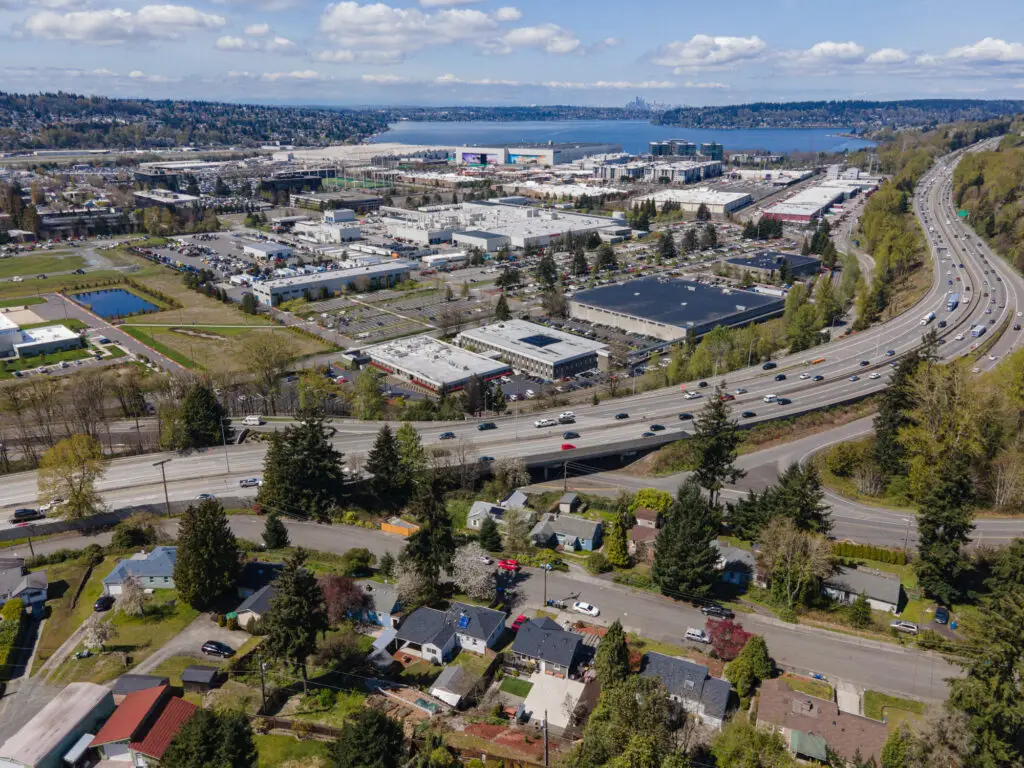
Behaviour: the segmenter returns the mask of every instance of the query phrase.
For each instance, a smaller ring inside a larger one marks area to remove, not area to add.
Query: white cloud
[[[258,24],[251,24],[245,28],[245,34],[251,36],[262,36],[267,34],[270,29],[269,24],[265,23]]]
[[[67,10],[82,7],[87,4],[87,0],[0,0],[0,10],[25,10],[29,7],[33,7],[54,10]]]
[[[385,85],[398,84],[402,84],[411,82],[406,78],[395,75],[381,74],[365,74],[361,76],[361,81],[372,83]]]
[[[866,62],[870,64],[893,64],[902,63],[908,61],[910,57],[905,51],[895,48],[883,48],[872,53],[867,57]]]
[[[244,50],[246,46],[246,41],[239,37],[227,36],[222,36],[216,41],[215,46],[220,50],[229,51]]]
[[[307,70],[302,70],[287,72],[280,72],[264,73],[261,78],[268,81],[289,80],[296,80],[303,81],[318,80],[322,79],[321,75],[317,72],[308,68]]]
[[[663,89],[676,88],[676,83],[669,81],[644,81],[640,82],[622,81],[597,81],[588,86],[599,89],[640,89],[644,90],[655,89]]]
[[[178,79],[160,75],[155,75],[147,74],[140,70],[133,70],[128,75],[131,80],[142,81],[151,83],[176,82]]]
[[[539,49],[551,54],[563,54],[570,53],[578,49],[581,43],[574,33],[557,25],[548,23],[540,25],[514,28],[500,38],[494,50],[499,53],[510,53],[517,48],[532,48]]]
[[[687,70],[700,68],[723,67],[740,61],[752,59],[762,56],[768,47],[760,37],[711,36],[699,34],[686,41],[674,41],[664,46],[653,55],[651,59],[654,64],[674,68],[677,74]]]
[[[335,50],[333,51],[323,51],[316,54],[314,58],[318,61],[337,63],[346,63],[353,62],[356,57],[355,53],[349,50]]]
[[[223,51],[259,51],[269,53],[279,53],[286,54],[295,53],[297,49],[295,42],[280,36],[264,39],[245,39],[233,36],[221,36],[216,42],[215,47]]]
[[[521,82],[509,80],[477,79],[463,79],[449,73],[444,75],[437,77],[434,82],[440,85],[464,85],[487,86],[503,86],[516,87],[521,85]]]
[[[853,41],[843,42],[824,41],[816,44],[806,51],[806,55],[813,59],[836,59],[845,60],[858,59],[864,55],[864,48]]]
[[[681,88],[706,89],[727,89],[731,87],[726,84],[718,82],[697,82],[687,81],[681,84]]]
[[[40,12],[29,16],[24,23],[24,29],[31,36],[45,38],[106,44],[119,43],[139,39],[181,39],[186,32],[208,29],[213,30],[222,28],[227,22],[222,16],[205,13],[188,6],[166,5],[146,5],[133,12],[119,8],[73,12],[61,14],[49,11]]]
[[[1024,43],[1015,43],[991,37],[987,37],[973,44],[952,49],[945,55],[947,59],[979,63],[1012,63],[1024,62]]]
[[[522,13],[518,8],[508,6],[499,8],[494,14],[494,18],[498,21],[512,22],[520,20],[522,17]]]
[[[332,63],[350,63],[355,62],[366,64],[384,66],[398,64],[402,62],[404,58],[403,52],[399,50],[354,51],[349,49],[324,50],[314,55],[314,60]]]
[[[480,2],[483,0],[419,0],[419,4],[424,7],[449,7],[453,6],[475,4]]]

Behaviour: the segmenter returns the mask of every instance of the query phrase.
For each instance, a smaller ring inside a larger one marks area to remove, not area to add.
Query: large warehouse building
[[[573,162],[592,155],[622,152],[622,145],[597,143],[559,143],[537,144],[524,143],[502,145],[490,148],[465,146],[453,148],[453,155],[456,163],[467,165],[529,165],[550,166]]]
[[[668,341],[700,336],[720,325],[729,327],[740,326],[781,315],[784,309],[784,299],[736,289],[714,287],[685,280],[652,277],[625,283],[604,286],[581,292],[569,300],[571,317]]]
[[[872,183],[864,184],[854,180],[831,180],[800,191],[788,199],[774,204],[765,211],[764,217],[786,221],[807,222],[820,217],[833,205],[847,200],[863,190],[874,188]]]
[[[366,348],[362,352],[369,357],[372,365],[388,373],[398,376],[438,394],[461,390],[474,375],[485,382],[512,372],[508,365],[494,359],[440,341],[424,335],[391,341]]]
[[[773,277],[781,268],[783,264],[788,262],[791,274],[796,277],[803,277],[816,274],[820,271],[821,263],[818,259],[797,254],[792,254],[769,250],[762,250],[754,253],[748,257],[738,257],[727,259],[727,263],[768,277]]]
[[[486,354],[497,353],[505,361],[517,369],[552,380],[569,376],[598,367],[598,354],[605,351],[607,345],[524,320],[510,320],[503,322],[464,331],[457,336],[457,343],[462,347]]]
[[[252,286],[253,292],[260,303],[266,306],[276,306],[283,302],[309,295],[315,299],[324,288],[330,295],[345,289],[363,291],[389,288],[406,279],[418,265],[398,260],[378,264],[364,265],[347,269],[335,270],[255,282]]]
[[[751,203],[753,197],[747,193],[716,190],[706,187],[662,190],[640,199],[641,203],[652,199],[659,210],[663,208],[666,203],[678,203],[683,212],[696,212],[702,204],[706,206],[711,214],[723,215],[739,209]]]

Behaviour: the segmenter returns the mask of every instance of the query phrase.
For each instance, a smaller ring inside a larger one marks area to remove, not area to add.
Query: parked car
[[[949,621],[949,614],[948,609],[942,606],[938,606],[935,611],[934,616],[935,623],[946,625]]]
[[[528,619],[524,614],[520,614],[513,622],[510,629],[514,632],[518,632],[521,627]]]
[[[734,618],[735,616],[734,612],[722,606],[715,604],[701,606],[701,612],[706,616],[717,618],[730,619]]]
[[[498,567],[499,569],[511,572],[517,572],[520,570],[520,566],[517,560],[513,559],[500,559],[498,562]]]
[[[115,603],[115,597],[108,595],[102,595],[94,602],[94,612],[105,612],[111,609]]]
[[[478,425],[477,429],[480,431],[485,431],[497,429],[497,425],[493,422],[483,422]]]
[[[455,439],[456,437],[455,432],[447,431],[449,432],[444,432],[440,434],[439,439],[442,440]]]
[[[204,643],[201,648],[202,653],[205,655],[219,656],[223,658],[227,658],[233,656],[235,652],[231,647],[224,643],[212,640]]]
[[[685,633],[685,639],[694,642],[705,644],[710,644],[711,640],[709,635],[703,629],[693,628],[688,628]]]
[[[900,632],[916,635],[919,631],[918,625],[912,622],[900,620],[895,620],[890,622],[890,627]]]
[[[600,615],[600,609],[593,605],[579,600],[573,603],[572,609],[576,612],[584,614],[589,616],[596,617]]]
[[[241,479],[239,482],[239,486],[244,488],[253,487],[259,487],[262,483],[262,479],[254,477],[249,478]]]

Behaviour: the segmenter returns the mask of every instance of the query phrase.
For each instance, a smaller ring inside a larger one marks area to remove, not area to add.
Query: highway
[[[678,419],[681,412],[696,414],[719,381],[727,381],[729,391],[737,393],[731,409],[743,423],[754,423],[855,399],[885,388],[894,362],[917,347],[924,332],[935,326],[944,342],[939,353],[945,360],[967,354],[976,342],[968,332],[973,325],[993,320],[989,334],[1020,312],[1024,283],[1003,261],[988,250],[955,215],[949,202],[951,170],[963,150],[940,160],[922,180],[913,201],[928,234],[935,266],[931,288],[922,300],[893,319],[866,330],[797,354],[781,356],[770,371],[759,365],[708,379],[708,387],[701,389],[697,382],[604,401],[595,406],[575,407],[575,424],[536,429],[535,419],[557,417],[561,409],[543,409],[532,401],[511,403],[512,412],[494,420],[498,429],[478,432],[479,420],[418,423],[425,445],[445,445],[472,459],[478,456],[527,458],[556,452],[568,441],[579,453],[637,439],[655,423],[666,428],[657,435],[683,437],[692,434],[693,422]],[[160,454],[114,460],[98,487],[110,507],[163,502],[164,489],[156,462],[166,458],[167,494],[173,500],[190,499],[201,493],[240,495],[239,479],[260,475],[265,448],[257,443],[209,450],[189,456]],[[884,537],[888,543],[903,543],[907,536],[904,514],[894,525],[892,512],[832,498],[838,522],[849,521],[849,529],[837,528],[837,535]],[[37,503],[36,472],[9,475],[0,489],[1,527],[7,525],[8,510]],[[336,420],[335,444],[351,458],[365,455],[382,423]],[[976,364],[981,371],[993,367],[1003,355],[1022,343],[1024,334],[1009,329],[991,351],[997,360],[985,358]],[[743,458],[753,476],[767,482],[777,466],[764,451]],[[946,295],[953,287],[964,297],[958,309],[946,310]],[[834,440],[838,433],[827,433],[810,438],[819,447]],[[1024,531],[1024,523],[1011,522],[1001,533]],[[999,292],[997,304],[985,303],[984,291]],[[771,393],[790,402],[781,405],[763,401]],[[937,318],[930,324],[922,322],[926,313],[934,311]],[[579,432],[580,438],[562,439],[563,431]],[[442,432],[454,432],[456,440],[440,441]],[[938,247],[948,248],[948,256],[940,261]],[[738,416],[747,410],[756,414],[748,418]],[[761,466],[773,468],[767,473],[758,471]],[[701,395],[686,399],[687,392]],[[572,461],[573,451],[563,452]]]

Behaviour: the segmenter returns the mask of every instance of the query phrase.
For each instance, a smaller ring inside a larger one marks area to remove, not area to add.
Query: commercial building
[[[752,255],[727,259],[728,264],[753,272],[766,277],[774,277],[784,264],[788,264],[790,272],[794,277],[803,277],[816,274],[820,271],[821,263],[818,259],[797,254],[784,253],[772,250],[755,251]]]
[[[676,162],[666,163],[652,163],[647,165],[644,170],[644,179],[648,181],[668,181],[665,183],[694,183],[721,176],[723,172],[723,165],[721,161],[701,160],[681,160]]]
[[[261,241],[259,242],[243,242],[242,247],[243,255],[259,260],[266,261],[278,259],[287,260],[293,255],[293,249],[289,246],[279,243],[268,241]]]
[[[714,142],[706,142],[701,144],[700,149],[700,155],[710,159],[719,161],[723,160],[724,148],[722,144]]]
[[[351,190],[340,190],[328,192],[299,192],[290,194],[290,204],[294,207],[299,207],[313,210],[324,211],[342,208],[351,210],[359,214],[364,214],[379,210],[383,201],[381,197]]]
[[[766,217],[785,221],[808,222],[825,214],[832,205],[845,201],[861,191],[876,187],[874,181],[845,180],[833,180],[800,191],[788,199],[770,206],[764,213]]]
[[[477,230],[452,232],[452,243],[459,246],[479,248],[482,252],[494,252],[511,243],[508,236],[496,233]]]
[[[502,185],[505,192],[524,195],[530,197],[557,200],[569,199],[574,200],[584,196],[594,197],[622,195],[626,191],[619,188],[582,184],[565,183],[559,184],[528,181],[510,183]]]
[[[604,286],[580,292],[569,300],[570,314],[574,318],[668,341],[701,336],[717,326],[735,327],[765,320],[782,314],[785,303],[783,299],[738,289],[714,287],[686,280],[651,277],[629,282]]]
[[[194,210],[198,207],[200,198],[196,196],[160,189],[155,189],[148,191],[133,191],[134,206],[138,208],[160,207],[176,212],[184,212]]]
[[[656,156],[686,156],[693,157],[697,155],[697,144],[686,140],[670,139],[672,140],[649,142],[649,154]]]
[[[325,222],[310,222],[298,222],[293,226],[292,233],[302,241],[318,244],[335,244],[354,241],[361,239],[361,229],[359,225]]]
[[[622,145],[597,143],[558,143],[538,144],[524,143],[500,145],[495,147],[457,147],[452,150],[455,162],[461,165],[529,165],[550,166],[573,162],[592,155],[622,152]]]
[[[486,354],[495,353],[516,369],[549,379],[558,379],[596,368],[598,364],[598,354],[606,351],[606,345],[578,336],[523,320],[511,320],[465,331],[459,334],[456,341],[462,347]]]
[[[335,270],[255,282],[252,286],[253,292],[259,302],[266,306],[276,306],[285,301],[310,295],[318,295],[325,289],[329,295],[345,289],[360,291],[365,291],[391,287],[406,279],[417,266],[411,263],[398,260],[376,265],[364,265],[347,269]]]
[[[63,325],[55,325],[23,330],[6,316],[0,313],[0,358],[15,356],[25,358],[54,352],[80,348],[83,344],[82,336]]]
[[[704,204],[711,214],[724,215],[744,207],[752,202],[752,196],[747,193],[716,190],[706,187],[693,188],[662,190],[639,199],[643,202],[652,199],[658,209],[663,208],[665,204],[670,202],[679,205],[681,210],[685,212],[695,212]]]
[[[365,348],[362,352],[369,357],[373,366],[394,375],[426,388],[435,393],[442,394],[462,389],[473,376],[485,382],[512,372],[508,365],[494,359],[445,343],[425,335],[391,341]]]

